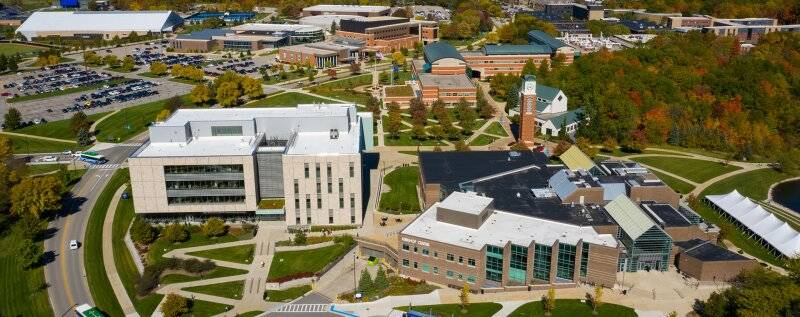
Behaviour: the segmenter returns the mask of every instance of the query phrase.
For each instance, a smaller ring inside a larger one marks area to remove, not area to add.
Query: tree
[[[412,135],[415,139],[420,140],[424,140],[427,136],[426,131],[424,126],[415,123],[412,127]]]
[[[189,305],[187,299],[179,295],[173,293],[169,293],[166,297],[162,305],[160,310],[162,314],[166,317],[176,317],[189,312]]]
[[[259,79],[255,79],[248,76],[244,76],[241,81],[240,85],[242,89],[243,93],[251,99],[255,99],[263,95],[263,90],[262,81]]]
[[[599,307],[602,303],[603,297],[603,286],[599,284],[596,284],[594,288],[594,293],[591,299],[592,309],[593,307],[593,313],[596,314]]]
[[[328,76],[332,79],[336,79],[337,77],[337,70],[333,68],[328,68],[326,71]]]
[[[610,153],[616,151],[618,147],[618,144],[615,139],[611,138],[606,138],[603,142],[603,151],[606,152]]]
[[[367,111],[368,111],[372,113],[374,118],[379,118],[381,111],[381,104],[380,100],[375,97],[371,95],[367,101],[366,106]]]
[[[170,71],[172,76],[178,78],[180,78],[184,76],[184,69],[185,67],[180,64],[175,64],[171,67]]]
[[[391,58],[392,56],[392,63],[399,66],[402,65],[404,65],[406,62],[406,58],[403,54],[403,53],[397,51],[393,53],[392,52]]]
[[[5,128],[7,130],[13,130],[17,129],[21,127],[21,113],[17,109],[13,107],[9,107],[7,112],[4,116]]]
[[[166,74],[168,70],[168,66],[165,63],[156,61],[150,64],[149,68],[149,72],[154,75],[158,76],[162,76]]]
[[[76,141],[79,146],[87,146],[92,144],[93,143],[91,133],[85,128],[83,128],[77,132]]]
[[[387,289],[390,285],[386,273],[382,267],[383,266],[379,266],[374,281],[374,285],[376,290],[383,290]]]
[[[122,63],[121,68],[122,71],[127,72],[133,71],[135,67],[135,62],[132,56],[127,56],[123,59]]]
[[[464,283],[459,295],[459,298],[461,307],[461,311],[462,313],[466,313],[467,311],[467,307],[469,304],[470,289],[468,284]]]
[[[201,228],[203,234],[208,237],[218,237],[224,235],[226,232],[226,226],[224,222],[221,218],[217,217],[208,218]]]
[[[800,255],[795,256],[785,260],[785,264],[786,270],[790,278],[792,278],[796,284],[800,285]]]
[[[349,67],[352,74],[359,74],[361,70],[361,66],[360,62],[355,61],[351,63]]]
[[[337,30],[337,26],[335,22],[332,22],[330,28],[330,33],[331,35],[335,35]]]
[[[185,241],[189,238],[188,233],[184,225],[176,223],[174,223],[166,226],[162,232],[162,238],[170,242],[180,242]]]
[[[576,146],[585,154],[591,158],[593,158],[597,155],[599,151],[596,147],[592,146],[588,139],[584,137],[578,137],[576,140]]]
[[[477,101],[476,106],[478,110],[479,114],[481,118],[487,119],[495,115],[495,108],[489,104],[486,100],[484,95],[481,89],[477,89],[477,93],[476,95]]]
[[[41,258],[43,251],[41,245],[37,243],[35,243],[30,239],[24,239],[17,244],[16,255],[20,265],[23,269],[27,269],[33,266],[39,262]]]
[[[470,151],[470,147],[463,141],[465,140],[459,140],[455,142],[455,150],[461,152],[463,152]]]
[[[229,107],[234,106],[238,104],[241,93],[237,84],[233,82],[223,82],[217,89],[216,94],[216,98],[220,105],[224,107]]]
[[[564,140],[560,140],[556,147],[553,151],[553,156],[559,156],[569,149],[572,145],[572,144],[567,141]]]
[[[361,277],[360,277],[357,290],[362,296],[367,297],[371,295],[375,291],[375,286],[371,277],[366,268],[361,272]]]
[[[528,59],[525,63],[522,70],[521,74],[522,76],[529,75],[535,75],[536,73],[536,66],[532,59]]]
[[[389,113],[387,122],[385,124],[386,129],[393,138],[398,138],[399,134],[402,124],[401,118],[401,114],[399,109],[399,105],[395,102],[389,103]]]
[[[77,111],[70,119],[70,129],[73,135],[77,135],[78,132],[83,129],[88,129],[91,125],[86,114],[82,111]]]
[[[119,66],[119,62],[120,64],[118,57],[115,55],[109,54],[104,57],[103,60],[106,65],[112,68]]]
[[[208,103],[212,98],[211,94],[211,90],[206,85],[202,84],[197,84],[192,90],[189,97],[192,102],[199,105]]]
[[[444,130],[441,125],[437,124],[436,124],[430,127],[430,134],[434,139],[439,140],[443,139],[445,137],[445,133]]]
[[[471,135],[476,126],[477,115],[474,109],[468,106],[464,112],[461,116],[459,124],[463,130],[462,132],[467,135]]]
[[[545,300],[545,314],[546,316],[550,316],[555,309],[556,307],[556,296],[555,289],[551,287],[548,290]]]
[[[519,99],[519,88],[515,83],[508,88],[506,98],[506,112],[508,113],[513,109],[518,109],[520,100]]]
[[[316,70],[310,70],[308,73],[308,81],[313,83],[315,79],[316,74]]]
[[[147,245],[153,242],[157,238],[158,230],[152,226],[148,223],[142,217],[136,216],[133,221],[131,227],[130,231],[131,239],[136,243],[143,245]]]
[[[2,72],[6,70],[8,61],[6,55],[4,54],[0,54],[0,72]]]
[[[13,156],[13,148],[11,140],[7,137],[3,135],[0,135],[0,163],[3,163]],[[0,177],[0,182],[8,179]]]
[[[61,182],[57,177],[51,175],[47,176],[30,178],[23,178],[20,183],[12,187],[10,196],[11,204],[11,213],[21,217],[28,214],[38,218],[43,212],[56,210],[60,208],[61,192],[63,186]]]
[[[294,236],[293,243],[296,245],[305,245],[307,242],[307,236],[305,232],[301,230],[299,231],[297,231]]]
[[[422,125],[424,126],[427,122],[428,113],[427,108],[423,102],[418,98],[411,98],[409,105],[409,112],[411,116],[411,120],[413,124]]]
[[[20,60],[20,59],[19,55],[15,55],[14,57],[9,59],[7,64],[8,70],[12,72],[16,72],[18,69],[18,64]]]

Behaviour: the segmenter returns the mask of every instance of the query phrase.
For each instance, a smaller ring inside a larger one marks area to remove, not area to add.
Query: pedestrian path
[[[88,168],[91,169],[116,169],[120,167],[122,165],[120,164],[98,164],[94,165],[88,165]]]
[[[104,220],[102,234],[107,238],[102,240],[102,248],[103,262],[106,272],[106,274],[112,287],[115,296],[118,300],[123,312],[127,316],[139,316],[134,307],[126,291],[119,275],[116,269],[113,256],[114,254],[113,245],[111,237],[112,235],[113,221],[119,200],[127,185],[124,185],[117,189],[109,206]]]
[[[331,304],[287,304],[275,310],[278,312],[301,313],[319,313],[328,312]]]

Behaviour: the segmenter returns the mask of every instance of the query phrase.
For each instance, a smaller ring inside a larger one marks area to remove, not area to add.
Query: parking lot
[[[156,88],[159,84],[153,81],[147,81],[140,79],[134,79],[125,83],[109,85],[100,90],[87,94],[83,94],[74,99],[75,103],[60,109],[64,113],[75,112],[89,109],[106,107],[114,103],[120,103],[138,100],[151,96],[160,94]]]
[[[7,97],[11,97],[35,95],[73,88],[98,84],[108,82],[122,77],[77,66],[63,64],[49,67],[43,70],[20,74],[7,77],[2,82],[3,92],[3,96]]]
[[[226,59],[221,59],[209,61],[203,69],[206,75],[216,77],[227,71],[232,71],[238,74],[258,78],[262,77],[261,73],[270,69],[271,65],[267,57],[259,56],[247,56],[249,57]]]

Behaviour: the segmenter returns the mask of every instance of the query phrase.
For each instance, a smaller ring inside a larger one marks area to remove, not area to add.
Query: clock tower
[[[519,131],[518,142],[530,148],[534,145],[535,127],[535,120],[537,99],[536,92],[536,80],[534,75],[526,75],[519,91]]]

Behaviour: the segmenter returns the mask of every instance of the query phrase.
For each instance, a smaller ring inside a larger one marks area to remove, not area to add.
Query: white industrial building
[[[150,139],[128,159],[136,213],[154,217],[190,217],[214,214],[249,217],[256,216],[286,220],[288,225],[360,224],[362,220],[362,175],[361,152],[372,147],[372,114],[356,112],[355,104],[309,104],[291,108],[220,109],[179,109],[168,120],[149,127]]]
[[[115,37],[124,38],[135,32],[139,35],[169,33],[183,24],[183,19],[172,11],[40,11],[33,14],[15,31],[22,34],[28,41],[38,37],[55,36],[110,40]]]

